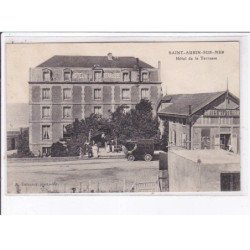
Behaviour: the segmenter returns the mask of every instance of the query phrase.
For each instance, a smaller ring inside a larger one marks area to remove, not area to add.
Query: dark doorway
[[[230,134],[220,134],[220,148],[225,149],[223,150],[227,150],[229,149],[230,139]]]
[[[210,149],[210,129],[206,128],[202,128],[204,129],[201,129],[201,149]]]
[[[221,191],[240,191],[240,173],[221,173]]]
[[[43,157],[47,157],[51,155],[51,147],[42,147],[42,155]]]
[[[15,138],[11,138],[11,148],[13,151],[16,147]]]

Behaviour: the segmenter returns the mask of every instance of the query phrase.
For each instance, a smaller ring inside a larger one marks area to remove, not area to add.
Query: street
[[[132,192],[136,191],[140,192],[149,191],[155,191],[158,175],[159,161],[153,161],[149,162],[139,161],[130,162],[125,159],[90,159],[88,160],[79,160],[60,162],[30,162],[20,161],[8,162],[8,193],[73,193],[96,192]]]

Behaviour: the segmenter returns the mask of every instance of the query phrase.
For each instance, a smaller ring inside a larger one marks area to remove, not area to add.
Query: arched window
[[[52,71],[48,69],[43,69],[43,81],[51,81],[52,79]]]

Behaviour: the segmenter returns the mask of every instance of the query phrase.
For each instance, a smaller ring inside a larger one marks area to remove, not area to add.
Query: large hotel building
[[[76,118],[81,119],[89,116],[93,113],[106,117],[120,105],[125,105],[126,109],[131,109],[143,98],[149,99],[153,105],[153,109],[156,115],[157,102],[161,97],[162,93],[160,75],[160,61],[157,69],[135,57],[115,57],[110,53],[106,56],[54,56],[36,67],[30,70],[29,93],[30,91],[30,150],[36,155],[49,154],[51,145],[55,142],[64,137],[65,126],[73,122]]]

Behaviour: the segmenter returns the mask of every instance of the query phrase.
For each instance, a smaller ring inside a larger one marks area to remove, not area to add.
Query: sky
[[[163,93],[166,94],[213,92],[226,90],[228,81],[228,87],[231,92],[239,97],[240,85],[240,73],[239,46],[238,42],[159,42],[141,43],[28,43],[6,44],[5,57],[7,103],[28,103],[29,99],[29,90],[28,86],[29,76],[29,68],[33,68],[55,55],[72,55],[105,56],[110,52],[115,56],[134,56],[154,67],[158,67],[158,61],[161,61],[161,77]],[[206,57],[208,60],[201,60],[201,56]],[[218,54],[214,51],[221,51]],[[182,57],[177,60],[176,57]],[[215,60],[211,58],[218,58]]]

